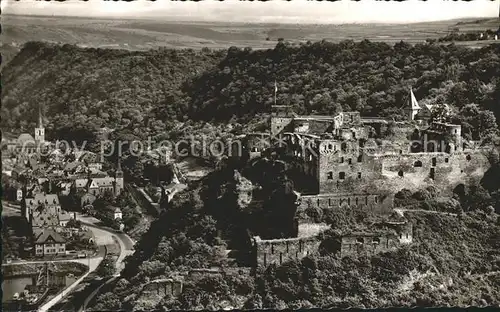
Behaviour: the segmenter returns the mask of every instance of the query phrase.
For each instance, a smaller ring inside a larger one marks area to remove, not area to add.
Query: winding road
[[[112,244],[116,241],[112,238],[114,237],[120,246],[120,253],[116,263],[116,273],[112,279],[114,279],[120,275],[120,273],[124,266],[124,258],[134,252],[133,246],[136,243],[125,233],[118,231],[99,225],[101,221],[95,218],[76,213],[76,219],[91,230],[96,238],[96,243],[100,246]],[[84,259],[62,260],[55,260],[50,262],[68,261],[75,262],[80,262],[89,265],[89,270],[74,283],[65,289],[45,304],[39,308],[38,312],[45,312],[55,305],[65,296],[75,288],[92,272],[96,270],[103,259],[102,254],[97,257]],[[19,213],[21,212],[19,205],[3,202],[2,205],[3,210],[8,210]],[[90,294],[88,298],[85,301],[85,305],[92,299],[101,287],[111,281],[111,279],[104,283]],[[20,261],[19,264],[25,264],[41,262],[48,262],[46,261]],[[9,265],[18,264],[16,263],[7,264]]]

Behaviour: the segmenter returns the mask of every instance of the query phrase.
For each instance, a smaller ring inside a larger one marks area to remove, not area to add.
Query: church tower
[[[410,88],[410,94],[409,103],[408,107],[405,108],[405,112],[409,121],[411,121],[415,120],[415,117],[421,109],[412,90],[412,88]]]
[[[36,128],[35,129],[35,140],[37,143],[41,143],[45,142],[45,130],[43,124],[41,107],[39,105],[39,110],[38,123]]]
[[[121,166],[121,162],[120,158],[118,158],[117,171],[116,169],[115,176],[115,196],[121,195],[120,194],[124,187],[124,179],[123,172]]]

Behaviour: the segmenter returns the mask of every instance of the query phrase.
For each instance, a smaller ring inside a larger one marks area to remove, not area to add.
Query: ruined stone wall
[[[360,150],[357,141],[339,142],[324,140],[320,146],[318,180],[320,193],[334,193],[357,192],[364,191],[367,187],[367,183],[375,179],[379,178],[381,170],[380,164],[367,157]]]
[[[343,127],[359,126],[362,124],[361,119],[360,113],[356,111],[354,112],[344,112],[340,113],[343,115]]]
[[[254,249],[256,257],[256,267],[260,268],[264,268],[272,264],[280,265],[285,262],[294,259],[301,259],[318,251],[320,244],[320,239],[317,237],[296,238],[284,239],[262,240],[258,237],[254,237]]]
[[[490,166],[486,155],[478,151],[471,151],[467,152],[459,152],[450,154],[446,153],[419,153],[377,157],[374,161],[382,163],[382,169],[383,183],[379,183],[380,188],[390,191],[396,192],[402,188],[406,188],[412,190],[417,190],[431,185],[436,187],[443,192],[448,193],[457,185],[463,183],[469,183],[473,180],[481,179]]]
[[[327,132],[328,129],[333,127],[333,121],[323,120],[313,120],[309,121],[309,132],[312,133],[323,133]]]
[[[155,280],[145,284],[142,290],[142,293],[150,295],[154,294],[160,296],[160,297],[171,296],[175,297],[179,296],[182,292],[182,285],[183,287],[182,281],[178,280],[168,279],[163,279],[159,280]]]
[[[488,160],[487,153],[479,150],[448,153],[441,152],[435,153],[411,153],[401,150],[383,155],[371,155],[364,153],[360,153],[356,146],[349,148],[344,152],[336,150],[338,143],[322,142],[318,163],[318,181],[320,194],[335,194],[349,192],[368,192],[372,193],[387,192],[395,193],[403,188],[415,191],[424,187],[432,185],[444,192],[449,192],[457,185],[463,183],[470,183],[481,178],[490,166]],[[331,144],[332,150],[328,149]],[[327,150],[322,150],[325,146]]]
[[[377,214],[386,214],[391,213],[393,209],[394,195],[390,194],[386,195],[379,194],[357,193],[348,193],[344,194],[325,194],[302,196],[297,211],[297,216],[299,223],[307,223],[314,219],[315,214],[320,213],[317,210],[329,209],[337,211],[351,207],[358,207]]]
[[[396,222],[394,223],[383,224],[394,229],[396,233],[369,233],[351,234],[338,238],[340,248],[339,252],[341,257],[348,256],[355,256],[364,254],[371,255],[392,250],[400,247],[404,245],[412,243],[413,239],[412,227],[411,223],[405,222],[400,223]]]
[[[371,255],[397,248],[401,245],[399,241],[397,236],[393,235],[384,235],[376,236],[378,235],[356,236],[351,236],[341,237],[341,244],[340,255],[341,257],[350,256],[356,256],[364,254]]]

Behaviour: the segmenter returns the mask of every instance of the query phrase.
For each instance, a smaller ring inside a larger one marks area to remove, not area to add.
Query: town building
[[[22,206],[22,214],[33,228],[61,227],[64,227],[71,218],[70,214],[62,209],[59,201],[59,197],[55,194],[35,193],[33,198],[25,198]]]
[[[66,252],[66,242],[64,238],[52,228],[46,228],[39,231],[35,231],[35,256],[45,256],[64,255]]]
[[[120,208],[116,207],[114,210],[114,217],[113,215],[114,220],[121,219],[119,220],[123,219],[122,212]]]

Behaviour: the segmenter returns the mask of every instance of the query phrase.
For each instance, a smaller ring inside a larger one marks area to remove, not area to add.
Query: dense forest
[[[423,44],[412,45],[402,42],[391,46],[385,43],[364,41],[360,42],[346,41],[336,44],[324,41],[293,46],[281,40],[274,49],[255,51],[233,47],[227,50],[173,50],[163,49],[138,52],[51,45],[46,43],[28,42],[2,71],[2,126],[4,130],[31,131],[37,119],[38,105],[42,106],[50,138],[67,138],[92,141],[102,127],[133,134],[141,138],[178,132],[177,125],[182,122],[182,129],[192,132],[193,127],[201,129],[206,125],[200,121],[211,121],[212,125],[232,123],[237,131],[242,132],[246,123],[257,115],[267,113],[273,100],[274,80],[278,82],[277,103],[293,105],[297,113],[333,113],[340,110],[357,110],[367,116],[388,116],[400,120],[410,86],[418,99],[425,103],[447,103],[459,111],[469,104],[477,104],[480,110],[492,110],[498,118],[500,114],[498,103],[500,91],[500,43],[477,50],[469,49],[453,45]]]

